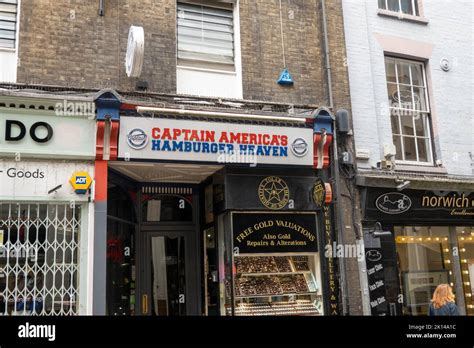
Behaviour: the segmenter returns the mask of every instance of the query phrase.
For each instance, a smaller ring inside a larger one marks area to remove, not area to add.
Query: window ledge
[[[10,52],[14,53],[17,51],[15,50],[17,49],[13,48],[0,47],[0,51],[5,52]]]
[[[435,167],[431,165],[416,165],[400,164],[396,164],[395,172],[415,172],[420,173],[441,174],[448,174],[447,168],[443,167]]]
[[[430,22],[429,21],[428,19],[424,17],[405,14],[400,12],[396,12],[383,9],[378,9],[378,15],[381,16],[395,18],[420,24],[426,25]]]
[[[237,75],[237,72],[233,71],[222,70],[209,68],[204,68],[192,66],[181,65],[177,65],[177,69],[189,70],[196,71],[213,73],[217,74],[232,75]]]

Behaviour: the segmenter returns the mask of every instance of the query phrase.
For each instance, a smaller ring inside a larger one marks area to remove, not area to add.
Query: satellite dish
[[[131,26],[129,30],[128,43],[125,65],[126,67],[126,73],[128,77],[139,77],[142,71],[144,54],[144,31],[143,27],[135,26]]]

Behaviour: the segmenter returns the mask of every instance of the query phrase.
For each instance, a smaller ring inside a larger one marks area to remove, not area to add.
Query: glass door
[[[187,262],[186,252],[187,250],[187,239],[185,233],[175,232],[164,233],[160,232],[147,232],[143,269],[144,279],[142,279],[143,289],[141,303],[142,315],[161,316],[182,316],[187,314],[186,272]]]

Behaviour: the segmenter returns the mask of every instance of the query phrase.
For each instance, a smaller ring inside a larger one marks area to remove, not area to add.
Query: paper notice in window
[[[161,200],[150,200],[149,202],[148,200],[147,211],[147,221],[160,221],[161,217]]]

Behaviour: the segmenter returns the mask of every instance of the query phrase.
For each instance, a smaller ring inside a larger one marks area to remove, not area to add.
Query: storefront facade
[[[110,136],[117,141],[110,146],[118,150],[107,162],[107,248],[106,311],[107,315],[333,315],[338,313],[338,302],[335,265],[324,257],[324,246],[334,234],[332,227],[332,189],[329,183],[329,150],[332,138],[332,121],[329,115],[313,118],[249,116],[228,112],[226,116],[216,111],[190,109],[179,113],[172,109],[150,108],[138,115],[141,105],[122,101],[119,107],[108,111],[117,133]],[[116,94],[109,92],[105,95],[109,100],[121,98]]]
[[[373,315],[427,315],[430,300],[437,285],[444,283],[450,284],[456,296],[456,302],[462,315],[474,315],[473,290],[474,268],[474,196],[469,188],[470,182],[426,182],[422,184],[412,179],[412,186],[422,185],[426,188],[400,190],[395,188],[381,187],[364,187],[362,191],[364,214],[364,237],[371,310]],[[435,187],[444,187],[436,191]]]
[[[91,266],[90,253],[94,249],[91,243],[94,205],[91,200],[90,189],[94,175],[93,160],[95,156],[95,120],[85,115],[64,116],[59,108],[64,103],[60,100],[29,97],[0,96],[0,182],[0,315],[65,315],[92,314],[92,293],[90,289]]]

